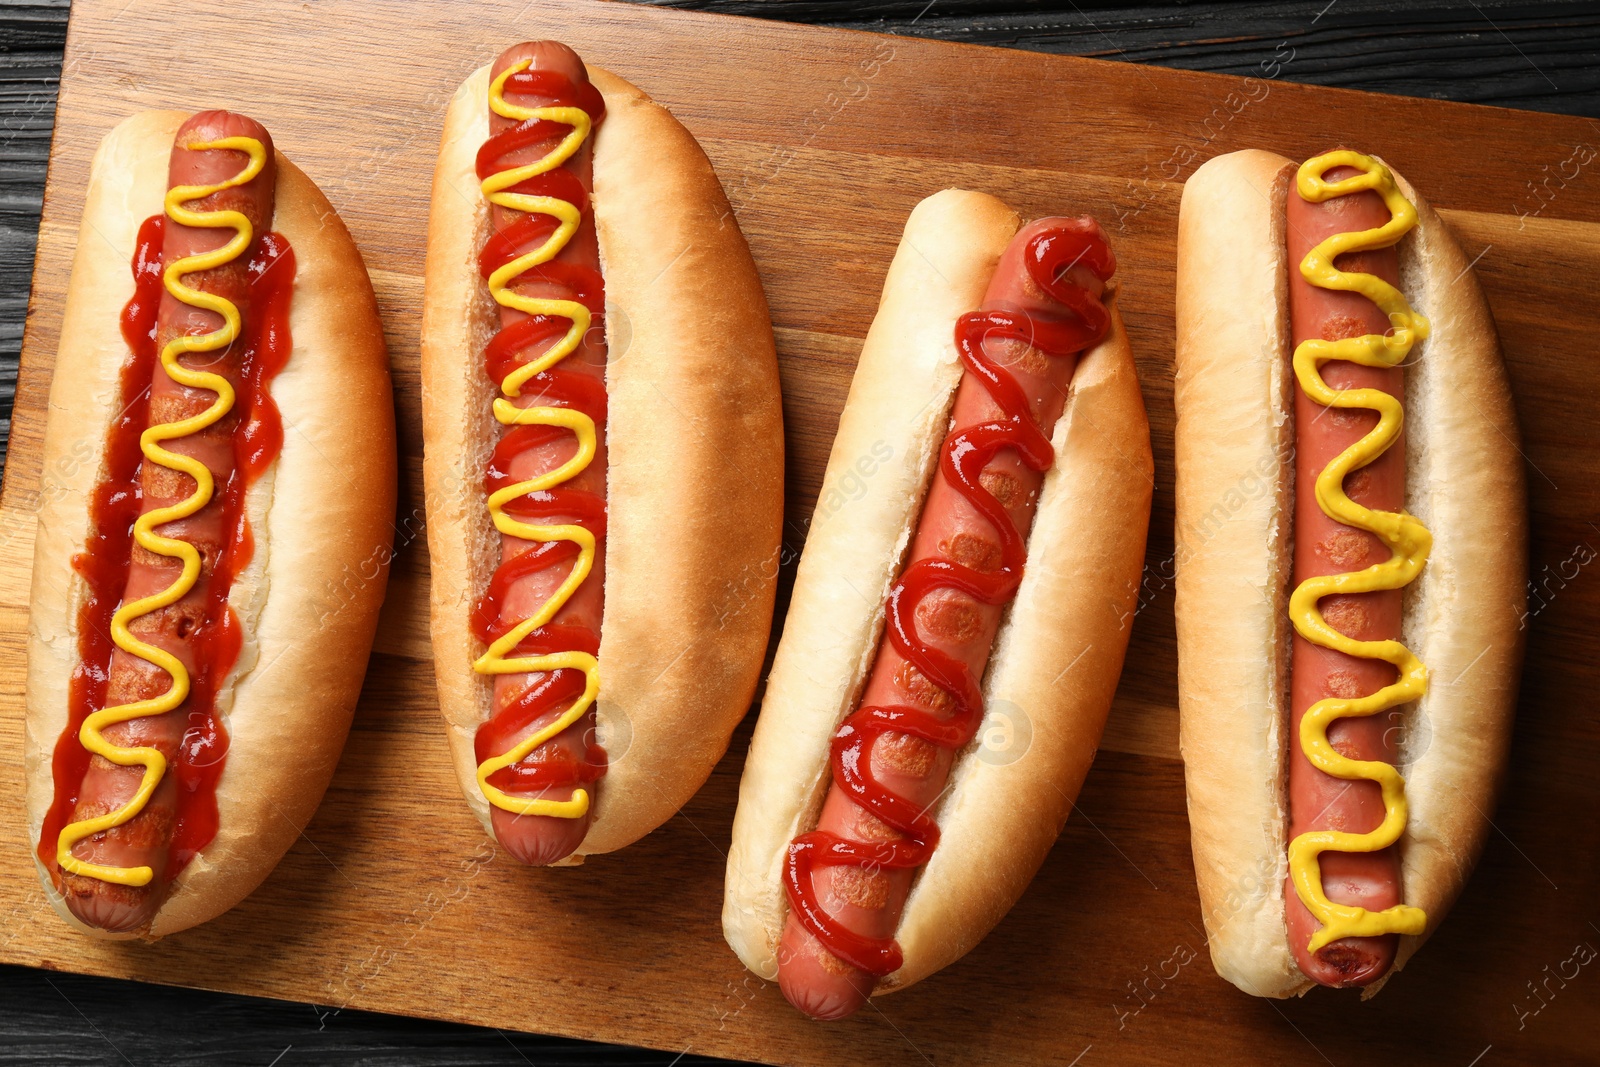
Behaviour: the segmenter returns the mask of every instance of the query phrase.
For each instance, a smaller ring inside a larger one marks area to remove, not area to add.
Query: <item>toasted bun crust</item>
[[[240,656],[216,700],[231,742],[217,790],[219,833],[180,873],[146,937],[155,938],[205,922],[234,906],[263,881],[313,815],[338,762],[360,689],[386,583],[395,507],[395,444],[388,364],[375,302],[364,264],[343,223],[313,182],[279,153],[273,229],[288,238],[298,264],[290,314],[293,352],[270,388],[284,421],[281,455],[247,492],[246,511],[256,550],[229,593],[244,636]],[[118,405],[120,370],[127,358],[118,315],[134,291],[130,267],[140,223],[162,210],[172,138],[188,113],[152,110],[127,118],[107,135],[94,156],[54,374],[43,452],[28,657],[26,763],[30,846],[36,844],[54,794],[50,759],[68,720],[68,684],[78,653],[77,621],[86,586],[70,564],[89,536],[89,495],[104,473],[105,436]],[[109,937],[71,916],[41,863],[40,877],[60,915],[83,932]]]
[[[1288,599],[1291,581],[1293,449],[1285,205],[1296,164],[1270,152],[1246,151],[1217,157],[1199,168],[1185,187],[1180,218],[1177,307],[1176,581],[1181,727],[1195,867],[1213,962],[1219,974],[1250,994],[1278,997],[1302,994],[1313,985],[1293,963],[1285,921]],[[1406,374],[1407,509],[1429,527],[1435,540],[1428,565],[1406,593],[1403,639],[1431,670],[1428,694],[1409,713],[1400,757],[1410,808],[1402,865],[1402,897],[1428,914],[1427,932],[1403,938],[1394,969],[1400,969],[1448,912],[1479,854],[1506,761],[1520,665],[1526,570],[1526,514],[1517,427],[1493,323],[1468,259],[1433,209],[1397,174],[1400,189],[1418,206],[1419,226],[1398,245],[1402,290],[1433,325]]]
[[[767,306],[752,259],[709,161],[687,130],[637,88],[601,69],[588,68],[608,111],[595,137],[593,205],[605,282],[610,339],[605,602],[601,633],[598,738],[611,758],[579,856],[618,850],[671,817],[704,783],[754,696],[770,627],[782,520],[782,430],[776,357]],[[488,135],[486,66],[468,77],[448,106],[430,216],[422,349],[426,495],[432,577],[432,634],[440,702],[460,783],[471,808],[489,829],[489,806],[477,784],[473,737],[490,712],[491,685],[470,667],[482,650],[468,627],[471,608],[498,563],[498,542],[484,505],[481,474],[497,434],[480,353],[497,327],[496,312],[475,265],[490,217],[474,171],[474,156]]]
[[[727,941],[751,971],[772,980],[788,907],[780,875],[788,843],[814,825],[829,783],[829,743],[840,722],[855,708],[884,627],[884,604],[916,525],[962,371],[952,338],[957,317],[976,308],[1019,219],[1004,203],[984,194],[949,189],[925,199],[911,214],[865,344],[838,431],[743,777],[726,877],[723,923]],[[906,987],[949,964],[974,947],[1017,901],[1061,830],[1097,746],[1121,669],[1143,558],[1153,478],[1148,425],[1127,339],[1113,302],[1113,332],[1080,360],[1065,411],[1054,432],[1056,465],[1046,474],[1020,589],[1000,628],[982,688],[989,717],[972,744],[959,755],[938,812],[941,842],[914,884],[896,936],[904,952],[904,967],[879,982],[875,994]],[[847,487],[864,480],[867,488],[854,496]]]

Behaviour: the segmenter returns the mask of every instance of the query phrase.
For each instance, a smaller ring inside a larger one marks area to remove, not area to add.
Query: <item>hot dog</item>
[[[56,907],[78,928],[102,936],[155,938],[202,922],[232,907],[264,878],[308,821],[332,775],[358,693],[384,587],[394,494],[393,432],[386,359],[366,269],[337,216],[312,183],[277,152],[266,128],[242,114],[149,112],[125,120],[103,142],[93,165],[54,378],[45,444],[30,626],[27,751],[29,816],[40,874]],[[335,580],[370,556],[378,560],[345,603],[324,603]],[[352,488],[328,456],[363,448],[364,479]],[[332,377],[361,395],[327,397]]]
[[[765,301],[750,255],[710,164],[687,131],[642,92],[549,41],[515,45],[466,81],[450,105],[435,177],[424,311],[423,386],[435,666],[454,762],[470,807],[511,856],[532,865],[569,864],[631,843],[668,819],[704,782],[754,695],[770,622],[781,520],[782,443],[774,346]]]
[[[1206,163],[1185,186],[1179,239],[1177,576],[1181,729],[1196,868],[1217,973],[1255,995],[1288,997],[1318,986],[1379,988],[1440,923],[1479,853],[1509,740],[1518,673],[1526,539],[1517,432],[1492,321],[1467,259],[1429,205],[1381,160],[1340,148],[1297,165],[1267,152],[1240,152]],[[1248,500],[1240,489],[1252,476],[1260,491]]]
[[[1295,398],[1294,583],[1378,564],[1388,555],[1379,536],[1330,517],[1317,502],[1317,475],[1378,426],[1378,413],[1369,409],[1322,406],[1297,384]],[[1301,744],[1289,745],[1290,839],[1315,830],[1377,827],[1384,819],[1384,804],[1377,782],[1339,779],[1313,765]],[[1325,697],[1361,697],[1377,692],[1393,680],[1394,669],[1384,662],[1322,647],[1296,632],[1291,640],[1291,736],[1297,736],[1307,709]],[[1322,986],[1362,986],[1382,976],[1392,963],[1399,935],[1343,938],[1312,954],[1307,948],[1319,925],[1292,888],[1285,896],[1290,940],[1299,969]],[[1382,310],[1362,294],[1319,287],[1295,269],[1289,273],[1290,321],[1295,348],[1310,339],[1338,340],[1387,333],[1391,324]],[[1324,240],[1339,233],[1378,229],[1390,220],[1383,198],[1370,190],[1313,203],[1296,191],[1286,201],[1288,262],[1299,264]],[[1337,902],[1379,912],[1400,904],[1398,849],[1391,846],[1375,852],[1329,852],[1321,863],[1324,882]],[[1401,640],[1401,589],[1327,596],[1320,604],[1322,614],[1342,632],[1360,641]],[[1406,504],[1404,431],[1391,446],[1346,480],[1350,499],[1375,511],[1400,512]],[[1327,734],[1349,759],[1397,762],[1397,732],[1388,714],[1338,720]],[[1403,402],[1404,368],[1337,361],[1323,365],[1322,378],[1335,390],[1377,389]],[[1398,253],[1390,246],[1345,254],[1337,264],[1342,271],[1367,273],[1393,286],[1399,286]],[[1343,166],[1325,172],[1326,181],[1340,181],[1362,173]]]
[[[723,930],[741,959],[808,1015],[828,1020],[851,1014],[873,994],[906,987],[968,951],[1013,905],[1059,832],[1098,742],[1125,651],[1127,598],[1137,585],[1152,485],[1148,427],[1114,298],[1115,261],[1104,233],[1092,219],[1045,218],[1023,226],[1005,204],[983,194],[947,190],[922,202],[910,217],[861,359],[824,485],[859,471],[860,456],[888,452],[893,458],[855,502],[818,507],[742,782],[726,885]],[[1026,751],[989,753],[976,740],[987,713],[990,727],[1027,729],[1032,739]]]

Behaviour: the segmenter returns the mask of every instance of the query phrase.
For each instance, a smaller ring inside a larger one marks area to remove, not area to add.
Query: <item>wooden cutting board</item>
[[[1527,1063],[1579,1062],[1599,1055],[1600,842],[1596,660],[1600,426],[1593,382],[1600,248],[1600,124],[1585,120],[1293,85],[1292,42],[1253,80],[598,3],[416,4],[370,0],[201,5],[160,0],[80,0],[73,9],[0,521],[0,891],[0,961],[392,1012],[781,1063]],[[1097,763],[1061,842],[1012,916],[957,966],[836,1026],[805,1022],[725,948],[718,926],[723,865],[748,723],[704,790],[679,816],[637,846],[574,870],[520,870],[489,845],[459,796],[437,725],[427,640],[417,339],[428,187],[443,105],[462,78],[509,42],[558,37],[663,101],[701,140],[725,183],[768,287],[782,360],[789,473],[788,544],[801,545],[842,401],[904,219],[919,197],[956,184],[1000,194],[1025,215],[1092,211],[1112,232],[1154,436],[1157,480],[1147,570],[1123,683]],[[1259,145],[1299,158],[1340,142],[1384,154],[1446,212],[1487,287],[1511,366],[1531,493],[1533,582],[1523,696],[1508,785],[1486,853],[1458,908],[1425,952],[1371,1004],[1324,992],[1286,1004],[1247,998],[1211,973],[1192,877],[1177,738],[1172,608],[1173,254],[1180,181],[1211,154]],[[229,106],[257,116],[337,205],[366,255],[386,320],[401,427],[400,551],[363,701],[340,770],[317,817],[265,886],[229,916],[155,946],[96,943],[70,933],[43,902],[24,839],[20,756],[26,616],[41,431],[88,160],[102,133],[135,108]]]

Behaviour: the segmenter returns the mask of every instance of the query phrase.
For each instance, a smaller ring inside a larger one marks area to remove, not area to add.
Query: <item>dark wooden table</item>
[[[1304,2],[1130,3],[1104,0],[659,0],[672,6],[1227,73],[1253,74],[1293,56],[1284,76],[1296,81],[1581,115],[1600,122],[1600,4],[1337,0]],[[0,1064],[126,1063],[131,1064],[449,1064],[627,1065],[716,1063],[685,1053],[662,1053],[357,1012],[0,966]],[[68,13],[68,0],[6,0],[0,7],[0,460],[3,465]]]

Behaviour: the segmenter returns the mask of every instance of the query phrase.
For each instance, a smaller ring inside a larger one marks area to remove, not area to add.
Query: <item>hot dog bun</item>
[[[1219,974],[1250,994],[1283,998],[1312,988],[1291,957],[1285,921],[1287,691],[1293,461],[1285,203],[1297,164],[1267,151],[1242,151],[1207,161],[1185,185],[1180,219],[1177,298],[1176,581],[1181,727],[1194,858],[1212,960]],[[1406,594],[1403,640],[1431,671],[1429,691],[1407,717],[1400,752],[1411,816],[1401,847],[1403,898],[1428,913],[1425,934],[1402,938],[1394,969],[1402,967],[1453,905],[1481,849],[1508,751],[1520,663],[1526,556],[1525,500],[1517,428],[1493,322],[1469,261],[1443,221],[1398,174],[1399,189],[1416,205],[1420,224],[1398,245],[1402,292],[1433,326],[1407,368],[1404,404],[1408,510],[1433,531],[1433,554]]]
[[[766,645],[775,590],[782,511],[782,436],[776,359],[767,306],[752,260],[711,165],[691,135],[666,111],[626,81],[592,66],[589,77],[605,98],[606,116],[595,135],[593,205],[606,290],[610,338],[606,574],[599,660],[598,740],[610,757],[587,835],[571,861],[624,847],[668,820],[704,783],[754,694]],[[499,540],[484,505],[483,471],[496,435],[482,353],[495,327],[495,309],[476,265],[490,222],[473,163],[488,134],[488,66],[469,76],[449,105],[433,187],[422,344],[425,471],[432,580],[432,633],[440,701],[463,794],[488,830],[490,808],[476,780],[475,731],[489,717],[491,685],[471,667],[483,650],[469,627],[470,611],[498,562]]]
[[[884,629],[884,602],[920,514],[962,370],[953,340],[957,317],[975,310],[1020,219],[1005,204],[985,194],[948,189],[921,202],[907,221],[843,413],[743,777],[726,877],[723,923],[726,939],[748,968],[769,981],[778,973],[777,951],[788,909],[781,873],[789,842],[814,826],[829,783],[829,744],[841,721],[853,710]],[[1092,759],[1120,673],[1141,568],[1153,479],[1148,426],[1127,338],[1111,297],[1110,335],[1080,358],[1065,411],[1054,431],[1055,466],[1046,474],[1020,587],[997,636],[982,690],[990,718],[958,758],[937,814],[940,844],[912,888],[896,937],[904,953],[903,967],[879,981],[875,994],[904,988],[960,958],[988,933],[1020,897],[1059,833]],[[989,729],[1010,730],[1022,750],[982,749]],[[870,474],[858,464],[876,458]]]
[[[209,920],[234,906],[261,883],[309,821],[334,773],[360,689],[386,583],[395,505],[395,446],[388,364],[375,302],[364,264],[344,225],[315,184],[279,153],[273,229],[288,239],[298,263],[290,314],[293,352],[270,388],[286,426],[281,453],[246,495],[246,513],[256,551],[231,588],[229,601],[240,622],[244,645],[217,702],[231,740],[217,792],[219,832],[180,873],[148,932],[115,935],[84,925],[70,914],[43,863],[38,871],[53,904],[72,926],[97,936],[163,936]],[[43,452],[29,637],[26,749],[27,805],[31,843],[36,844],[54,793],[51,758],[68,721],[68,681],[78,661],[78,610],[87,586],[71,565],[90,533],[89,498],[103,471],[107,430],[118,409],[121,369],[128,356],[117,315],[135,291],[130,266],[140,224],[162,209],[174,136],[187,113],[151,110],[125,119],[104,138],[93,160],[53,378]]]

